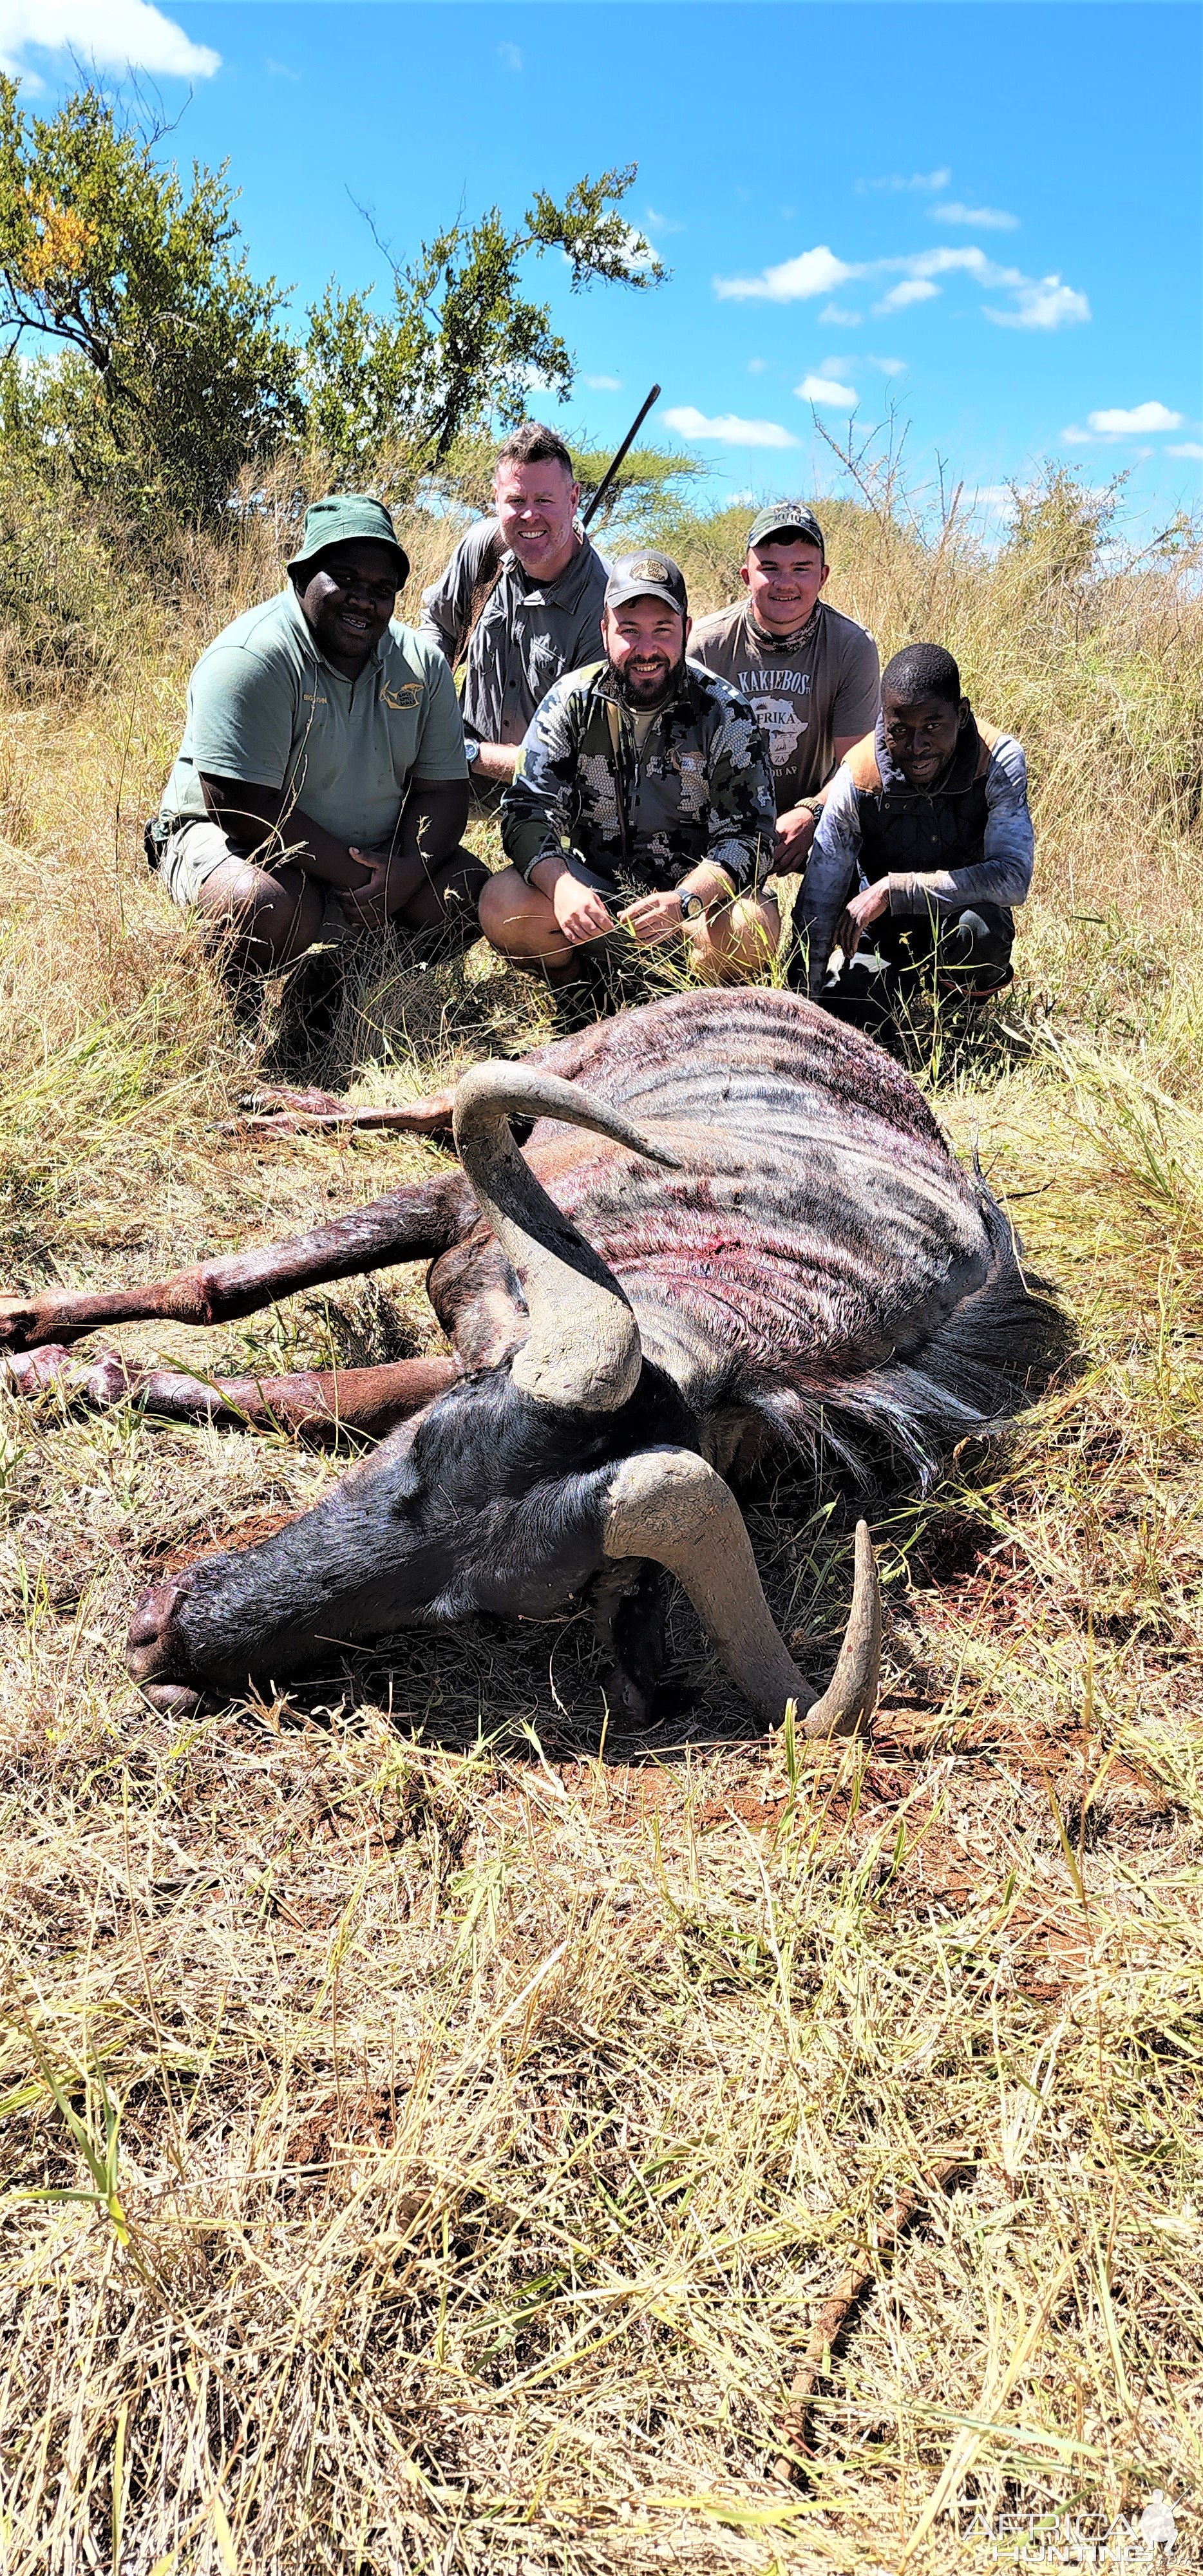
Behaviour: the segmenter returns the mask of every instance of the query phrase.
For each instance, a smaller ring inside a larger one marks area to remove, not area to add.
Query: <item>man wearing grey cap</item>
[[[486,872],[459,844],[468,809],[467,768],[454,682],[442,654],[392,617],[410,567],[386,508],[368,495],[341,494],[311,505],[284,591],[241,615],[208,646],[191,676],[183,743],[147,841],[148,856],[177,904],[195,909],[220,937],[235,972],[271,973],[324,939],[339,944],[355,929],[381,930],[386,923],[458,947],[477,935],[475,903]]]
[[[878,649],[865,629],[821,598],[828,576],[823,532],[811,509],[799,500],[784,500],[761,511],[749,528],[740,602],[697,621],[691,641],[691,657],[726,678],[750,704],[770,748],[777,805],[776,875],[784,876],[804,868],[827,787],[840,760],[876,721],[879,678]]]
[[[758,898],[761,879],[772,858],[775,811],[767,751],[753,716],[732,686],[684,658],[689,627],[685,582],[676,563],[654,550],[624,557],[607,581],[602,626],[605,657],[559,679],[533,717],[502,804],[502,840],[510,866],[489,880],[481,896],[481,925],[495,948],[561,987],[576,986],[586,1016],[590,995],[607,1000],[606,950],[618,923],[642,947],[684,935],[703,972],[722,977],[755,974],[775,943],[776,912]]]

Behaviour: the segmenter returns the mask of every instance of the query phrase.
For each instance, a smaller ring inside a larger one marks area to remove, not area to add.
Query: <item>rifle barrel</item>
[[[581,517],[582,529],[587,529],[616,476],[649,412],[661,394],[661,386],[655,383]]]

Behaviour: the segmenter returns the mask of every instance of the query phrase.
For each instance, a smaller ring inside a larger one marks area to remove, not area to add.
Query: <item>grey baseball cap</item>
[[[822,530],[815,516],[808,506],[797,500],[785,500],[765,508],[758,514],[748,532],[747,545],[749,549],[769,539],[793,535],[817,547],[825,561],[825,544]]]
[[[687,614],[687,592],[684,578],[678,566],[668,556],[655,552],[641,552],[620,558],[611,569],[604,595],[604,608],[613,609],[637,597],[646,596],[657,598],[683,616]]]

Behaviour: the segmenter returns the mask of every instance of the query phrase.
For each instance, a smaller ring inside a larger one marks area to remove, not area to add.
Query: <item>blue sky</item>
[[[181,160],[230,161],[253,265],[294,286],[300,308],[335,274],[345,289],[382,277],[360,205],[400,257],[445,219],[495,200],[515,215],[537,184],[555,192],[610,163],[639,162],[630,210],[673,272],[669,284],[642,297],[603,287],[574,298],[558,261],[538,271],[581,370],[561,425],[616,439],[654,378],[664,386],[658,421],[707,458],[711,496],[837,488],[836,462],[814,432],[815,413],[841,439],[853,408],[858,440],[894,409],[915,484],[931,486],[937,456],[995,511],[1004,485],[1057,457],[1098,485],[1125,471],[1125,531],[1142,541],[1203,489],[1202,14],[1191,0],[1007,0],[845,0],[839,7],[770,0],[619,1],[197,0],[158,11],[143,0],[0,0],[0,53],[50,100],[72,76],[67,46],[107,69],[132,58],[155,80],[169,114],[184,110],[172,148]]]

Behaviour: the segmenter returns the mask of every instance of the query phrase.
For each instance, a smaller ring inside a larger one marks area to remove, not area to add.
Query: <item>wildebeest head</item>
[[[878,1600],[866,1532],[858,1537],[857,1583],[848,1636],[831,1688],[817,1704],[771,1622],[735,1497],[699,1454],[697,1426],[672,1380],[643,1358],[636,1318],[618,1281],[547,1195],[513,1142],[511,1118],[549,1116],[595,1131],[631,1152],[673,1168],[678,1158],[570,1084],[517,1065],[482,1065],[467,1075],[456,1093],[455,1132],[463,1168],[520,1284],[530,1331],[500,1366],[463,1379],[395,1431],[318,1506],[253,1548],[206,1557],[142,1597],[129,1630],[129,1668],[163,1705],[203,1686],[279,1682],[331,1668],[341,1651],[420,1623],[452,1623],[480,1610],[529,1619],[561,1611],[607,1563],[647,1558],[677,1574],[742,1693],[773,1723],[791,1698],[810,1711],[809,1732],[857,1724],[876,1687]]]

